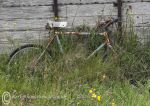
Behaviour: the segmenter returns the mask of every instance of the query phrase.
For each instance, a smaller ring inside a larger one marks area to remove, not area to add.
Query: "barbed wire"
[[[85,3],[80,2],[76,3],[58,3],[59,6],[74,5],[89,5],[102,4],[113,4],[116,2],[89,2]],[[33,4],[20,4],[6,5],[2,5],[3,8],[12,7],[29,7],[42,6],[51,6],[55,5],[52,3],[50,4],[37,4],[39,5]],[[124,1],[121,3],[131,3],[144,2],[150,2],[150,1]]]
[[[45,31],[46,30],[45,27],[40,27],[42,28],[24,28],[14,29],[16,28],[10,29],[3,29],[1,30],[0,28],[0,32],[8,32],[6,31],[10,32],[21,31]]]
[[[27,4],[29,5],[24,4],[20,4],[6,5],[2,5],[2,7],[28,7],[41,6],[52,6],[55,4],[50,3],[52,4],[37,4],[39,5],[33,4]],[[114,2],[93,2],[87,3],[83,3],[79,2],[81,3],[58,3],[59,6],[74,5],[86,5],[99,4],[111,4]]]

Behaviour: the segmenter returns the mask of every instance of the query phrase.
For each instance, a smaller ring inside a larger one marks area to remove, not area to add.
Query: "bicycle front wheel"
[[[41,79],[47,76],[48,76],[51,71],[51,67],[50,67],[53,62],[52,61],[52,57],[50,51],[47,50],[43,47],[39,45],[32,44],[29,44],[22,46],[13,51],[10,55],[8,60],[8,64],[7,73],[6,73],[9,79],[10,78],[16,80],[23,80],[29,78],[39,78]]]

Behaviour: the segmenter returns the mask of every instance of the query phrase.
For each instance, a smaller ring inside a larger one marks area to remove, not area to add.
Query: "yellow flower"
[[[116,106],[116,104],[112,102],[112,106]]]
[[[101,99],[101,96],[97,96],[97,99],[100,103]]]
[[[97,97],[95,93],[93,93],[92,96],[94,98],[96,98]]]
[[[115,101],[114,103],[114,98],[111,104],[111,106],[116,106]]]
[[[89,90],[89,93],[92,94],[94,92],[91,90]]]

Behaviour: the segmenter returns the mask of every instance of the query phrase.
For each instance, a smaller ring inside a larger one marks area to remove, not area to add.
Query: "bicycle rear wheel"
[[[51,67],[50,67],[53,62],[52,61],[51,53],[43,47],[39,45],[32,44],[29,44],[22,46],[18,48],[11,53],[9,58],[8,61],[7,76],[7,77],[16,81],[18,80],[30,78],[36,78],[41,79],[45,77],[45,76],[49,76],[49,75],[51,71]]]

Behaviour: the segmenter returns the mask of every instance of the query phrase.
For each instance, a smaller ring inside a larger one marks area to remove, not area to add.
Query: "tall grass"
[[[136,36],[128,37],[124,40],[124,43],[120,46],[116,45],[117,56],[111,55],[107,61],[103,62],[101,58],[101,52],[89,60],[85,62],[84,58],[87,54],[86,55],[87,51],[92,51],[96,46],[92,44],[95,36],[93,31],[93,34],[86,44],[86,45],[90,45],[85,50],[85,46],[81,43],[80,39],[75,40],[79,43],[70,42],[75,39],[70,38],[62,38],[63,45],[65,48],[65,54],[61,56],[57,56],[57,45],[54,45],[53,50],[56,52],[55,57],[57,58],[55,62],[51,64],[46,62],[44,65],[46,71],[52,71],[48,75],[43,78],[37,78],[39,77],[31,78],[21,78],[20,80],[6,79],[5,73],[7,66],[6,62],[7,58],[7,55],[1,55],[0,58],[2,60],[0,66],[0,96],[3,92],[8,91],[15,96],[22,95],[17,98],[12,99],[9,105],[14,106],[18,105],[19,106],[23,105],[26,106],[39,106],[43,105],[58,106],[107,106],[112,105],[112,101],[118,106],[149,106],[150,103],[149,84],[150,86],[149,71],[150,50],[148,44],[143,48],[140,47],[140,43],[137,39]],[[93,88],[96,95],[101,97],[100,103],[95,97],[94,99],[88,91]],[[134,79],[138,81],[139,85],[138,87],[130,85],[129,82],[130,79]],[[147,83],[144,85],[140,84],[140,80],[147,80]],[[49,70],[52,66],[54,70]],[[36,98],[31,98],[31,96],[36,96]],[[20,69],[15,71],[21,71]],[[24,60],[21,61],[24,62]]]

